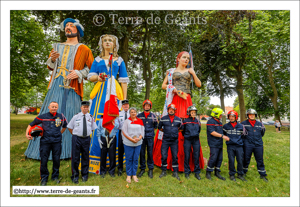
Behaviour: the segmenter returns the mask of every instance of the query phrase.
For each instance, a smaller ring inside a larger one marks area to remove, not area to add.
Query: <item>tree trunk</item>
[[[123,59],[126,66],[127,69],[128,67],[129,55],[128,48],[129,38],[126,36],[124,36],[120,41],[121,56]]]
[[[150,48],[150,36],[148,28],[148,26],[145,22],[145,32],[143,40],[143,46],[142,50],[143,58],[143,77],[145,81],[146,85],[145,87],[146,87],[145,99],[149,99],[150,95],[150,90],[152,77],[151,64],[150,66],[151,61]],[[147,47],[147,51],[146,49]]]
[[[244,99],[243,90],[243,78],[242,73],[240,69],[240,67],[237,71],[237,84],[236,89],[238,96],[240,112],[240,120],[241,122],[245,120],[246,120],[246,112]]]
[[[19,108],[15,107],[15,114],[18,115],[18,109]]]
[[[225,110],[224,97],[224,89],[220,78],[220,74],[219,70],[216,74],[217,83],[218,83],[220,89],[220,93],[221,107],[225,114]],[[223,125],[226,124],[226,115],[222,117],[222,123]]]

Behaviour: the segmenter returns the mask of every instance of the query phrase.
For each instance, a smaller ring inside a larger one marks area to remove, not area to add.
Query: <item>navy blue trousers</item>
[[[83,178],[88,178],[89,168],[89,152],[90,140],[90,136],[84,137],[84,138],[76,136],[77,135],[72,135],[72,155],[71,159],[72,173],[71,179],[74,180],[78,180],[79,176],[79,169],[78,169],[80,161],[80,152],[81,154],[81,173]]]
[[[161,148],[161,152],[162,170],[167,170],[167,166],[168,150],[170,146],[172,157],[172,167],[174,171],[174,172],[178,172],[178,156],[177,158],[178,150],[178,139],[177,139],[173,141],[167,141],[163,139],[162,142]]]
[[[154,169],[153,154],[154,139],[152,138],[144,138],[141,146],[140,157],[140,168],[141,170],[145,170],[146,168],[146,160],[145,156],[146,152],[146,147],[147,149],[147,163],[149,170],[153,170]]]
[[[198,135],[197,137],[196,137],[189,139],[184,138],[184,152],[185,156],[184,161],[184,171],[186,174],[190,174],[191,172],[189,163],[190,157],[191,146],[193,146],[193,155],[195,168],[194,171],[195,174],[199,174],[200,172],[199,160],[200,152],[200,143]]]
[[[244,173],[247,173],[249,164],[250,164],[252,152],[254,153],[254,156],[257,163],[257,169],[260,175],[267,176],[263,159],[263,146],[256,146],[253,144],[252,144],[246,143],[248,144],[244,144],[244,158],[243,169]]]
[[[122,138],[122,130],[119,130],[118,146],[118,169],[119,171],[123,171],[123,160],[124,150],[124,146]]]
[[[49,156],[51,151],[52,151],[53,169],[51,178],[53,179],[57,179],[59,175],[60,160],[61,150],[61,142],[51,143],[44,143],[42,139],[41,138],[40,145],[40,155],[41,159],[40,166],[40,172],[41,182],[45,181],[47,182],[48,181],[49,173],[47,166]]]
[[[223,157],[223,148],[215,148],[211,147],[210,150],[210,155],[206,171],[212,172],[214,169],[215,167],[215,170],[221,172],[220,168],[222,163]]]
[[[244,155],[243,150],[243,146],[237,145],[227,145],[227,149],[229,164],[229,175],[235,175],[237,172],[239,175],[243,175],[244,174],[243,169],[243,157]],[[235,165],[235,158],[237,161],[237,170],[236,172]]]
[[[103,144],[102,143],[101,156],[100,173],[101,175],[106,173],[107,169],[106,170],[106,166],[107,152],[109,155],[110,166],[108,170],[108,171],[111,175],[115,173],[116,163],[116,136],[110,143],[110,145],[108,149],[106,138],[102,136],[101,135],[101,140]]]

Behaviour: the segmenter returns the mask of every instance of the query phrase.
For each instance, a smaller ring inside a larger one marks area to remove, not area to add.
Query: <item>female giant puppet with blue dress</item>
[[[116,95],[118,100],[118,104],[120,104],[121,100],[126,99],[127,93],[127,84],[129,81],[127,74],[125,63],[121,57],[119,57],[117,53],[119,48],[118,38],[113,35],[106,35],[101,35],[99,43],[101,53],[100,56],[96,57],[93,63],[89,74],[88,75],[89,80],[96,83],[91,93],[90,97],[92,100],[92,105],[90,110],[90,114],[94,117],[97,125],[99,124],[99,119],[103,116],[104,110],[105,101],[107,92],[107,87],[109,83],[108,79],[113,76],[115,80],[115,87]],[[91,140],[90,151],[90,163],[89,172],[99,174],[100,168],[100,162],[101,150],[97,135],[96,130],[92,134]],[[112,47],[113,49],[113,60],[110,68],[109,64],[109,54]],[[102,78],[104,74],[107,75],[107,78]],[[119,138],[118,135],[120,133],[117,133],[117,139]],[[116,80],[119,73],[118,81]]]
[[[83,79],[87,77],[92,64],[94,60],[92,52],[86,45],[79,43],[80,37],[84,36],[83,27],[77,19],[67,18],[60,25],[60,29],[65,32],[67,39],[66,43],[55,43],[48,59],[46,63],[48,67],[52,72],[51,78],[48,87],[48,91],[40,111],[40,115],[49,112],[48,105],[53,101],[58,103],[59,107],[57,112],[63,114],[69,122],[73,116],[81,111],[80,108],[83,95]],[[62,159],[71,158],[71,152],[72,136],[67,129],[62,136],[62,150],[60,158]],[[25,154],[28,158],[40,159],[40,154],[39,150],[40,142],[40,137],[38,137],[34,140],[30,140],[28,147]],[[49,159],[53,158],[51,153]]]

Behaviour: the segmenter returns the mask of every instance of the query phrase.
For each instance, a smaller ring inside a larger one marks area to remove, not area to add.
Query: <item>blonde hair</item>
[[[103,46],[103,39],[108,36],[109,37],[113,39],[113,45],[114,43],[113,52],[113,57],[119,57],[117,53],[119,48],[118,45],[119,47],[117,40],[117,39],[114,35],[104,34],[106,35],[102,35],[100,38],[99,44],[100,48],[100,52],[101,52],[99,56],[100,56],[100,58],[104,56],[105,56],[105,49],[104,51],[102,44]]]

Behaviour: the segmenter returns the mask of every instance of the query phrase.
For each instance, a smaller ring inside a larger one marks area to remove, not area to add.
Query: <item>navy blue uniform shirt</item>
[[[201,129],[201,125],[200,121],[196,118],[188,117],[190,118],[185,119],[183,122],[181,129],[183,130],[182,133],[185,139],[187,139],[197,137],[199,138],[199,136]]]
[[[207,124],[207,138],[209,147],[219,148],[223,148],[223,138],[219,137],[216,137],[210,134],[214,131],[220,134],[223,134],[223,129],[222,124],[221,122],[216,120],[212,117],[212,118],[208,120],[206,126]]]
[[[154,130],[157,129],[158,123],[156,115],[150,112],[146,119],[145,114],[144,112],[141,113],[136,116],[141,119],[143,122],[145,129],[145,137],[143,138],[154,138],[155,135]]]
[[[263,142],[262,137],[263,137],[265,133],[265,129],[264,125],[260,122],[256,120],[254,127],[253,127],[247,119],[240,124],[243,124],[246,130],[246,135],[243,136],[244,145],[245,144],[249,144],[247,143],[253,144],[256,146],[262,146],[263,144]]]
[[[169,141],[173,141],[177,139],[178,139],[178,134],[180,126],[181,128],[181,123],[182,123],[180,118],[176,116],[174,116],[174,119],[172,123],[169,116],[170,115],[167,115],[162,117],[159,123],[158,128],[159,129],[163,128],[163,140]]]
[[[242,136],[244,132],[244,126],[241,124],[239,123],[238,122],[234,128],[230,122],[229,122],[223,126],[224,135],[228,136],[230,139],[230,141],[226,141],[226,144],[229,145],[238,145],[242,146],[243,144]]]
[[[54,116],[49,112],[48,113],[42,114],[35,118],[34,121],[29,124],[31,126],[42,124],[43,131],[44,130],[42,138],[41,136],[41,141],[45,143],[52,143],[61,142],[62,138],[61,129],[61,127],[66,128],[68,123],[66,119],[62,114],[58,113]]]

